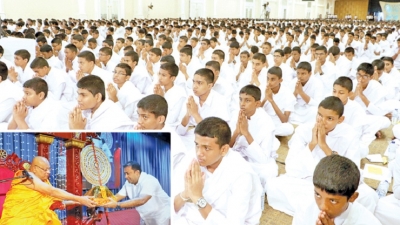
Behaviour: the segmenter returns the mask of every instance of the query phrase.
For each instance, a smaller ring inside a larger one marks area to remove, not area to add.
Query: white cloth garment
[[[230,121],[231,115],[228,109],[228,105],[225,101],[224,97],[218,93],[213,90],[211,90],[206,100],[201,107],[198,97],[194,96],[194,101],[198,106],[198,110],[200,115],[202,119],[213,116],[218,117],[226,121]],[[189,150],[194,148],[194,128],[197,124],[194,118],[190,116],[189,122],[185,128],[180,122],[176,130],[178,134],[182,136],[182,140]],[[186,106],[187,99],[182,108],[181,113],[179,117],[181,122],[187,111]]]
[[[307,104],[299,94],[296,96],[296,103],[294,107],[294,111],[291,114],[289,118],[289,122],[293,124],[303,124],[301,123],[311,122],[315,121],[316,116],[318,111],[317,108],[320,102],[324,96],[324,87],[320,79],[318,79],[313,75],[311,75],[308,81],[303,87],[304,92],[311,98]],[[295,86],[298,80],[296,77],[291,83],[290,90],[295,91]]]
[[[379,200],[375,211],[375,215],[381,223],[385,225],[388,224],[400,224],[400,213],[399,215],[400,209],[400,150],[398,149],[396,153],[395,160],[391,162],[393,165],[393,172],[392,170],[393,178],[393,194],[387,196],[380,199]],[[395,127],[399,127],[400,125],[395,125]]]
[[[8,121],[12,115],[13,109],[14,106],[16,102],[21,100],[23,95],[23,93],[22,88],[17,85],[13,84],[10,80],[6,79],[6,80],[0,82],[0,130],[6,130],[8,125]]]
[[[273,95],[273,99],[276,104],[282,113],[289,112],[293,113],[294,109],[294,105],[296,104],[296,99],[292,92],[286,87],[282,85],[279,89],[278,93],[274,94]],[[276,128],[275,131],[275,135],[280,136],[287,136],[292,134],[294,130],[293,126],[291,124],[287,123],[282,123],[279,117],[275,111],[272,105],[268,100],[264,105],[263,108],[271,118],[272,119],[274,123]]]
[[[197,224],[230,224],[228,225],[258,224],[261,216],[261,200],[262,188],[260,184],[259,179],[249,164],[236,152],[229,150],[222,160],[217,169],[212,173],[208,172],[205,168],[201,168],[205,175],[205,181],[203,191],[203,196],[208,203],[213,208],[206,219],[203,219],[196,205],[192,203],[186,203],[177,214],[177,219],[171,224],[188,224],[192,225]],[[180,193],[184,187],[172,186],[176,193]]]
[[[47,97],[44,101],[35,108],[29,107],[27,116],[25,120],[29,127],[29,129],[43,131],[48,131],[69,130],[68,125],[68,110],[62,106],[61,102],[52,99]]]
[[[137,109],[137,103],[144,97],[131,81],[126,81],[120,89],[116,88],[117,90],[117,94],[118,102],[115,103],[125,112],[125,114],[134,122],[138,120]]]
[[[260,178],[261,183],[264,189],[267,181],[269,177],[276,177],[278,174],[278,167],[275,161],[277,157],[276,151],[279,146],[279,142],[274,135],[275,127],[272,120],[262,108],[257,108],[255,113],[248,121],[248,129],[253,139],[253,143],[249,144],[243,135],[239,135],[236,139],[232,150],[239,152],[242,157],[247,161],[248,161]],[[234,113],[230,123],[230,127],[233,132],[236,128],[239,111]],[[258,128],[263,127],[263,130]]]
[[[164,94],[164,98],[166,99],[168,106],[168,114],[166,120],[166,125],[171,127],[176,128],[181,121],[179,120],[179,116],[186,102],[186,94],[185,89],[184,89],[180,86],[175,85]]]
[[[354,203],[349,203],[347,210],[337,217],[334,220],[335,225],[381,225],[381,223],[376,219],[372,213],[368,211],[365,207],[355,201]],[[312,201],[304,207],[302,207],[302,210],[294,215],[292,225],[314,225],[318,217],[320,210],[314,200],[313,198]]]
[[[83,116],[87,119],[87,123],[85,129],[86,130],[97,130],[101,131],[114,130],[122,130],[133,129],[133,121],[127,116],[123,110],[118,107],[115,103],[110,100],[106,99],[94,113],[92,114],[91,110],[86,110],[82,111]]]
[[[141,172],[137,185],[131,184],[127,180],[121,190],[118,193],[119,195],[126,196],[130,199],[137,199],[149,195],[152,197],[144,204],[135,208],[146,225],[169,225],[171,212],[170,207],[170,198],[162,188],[158,180],[153,176],[144,172]]]

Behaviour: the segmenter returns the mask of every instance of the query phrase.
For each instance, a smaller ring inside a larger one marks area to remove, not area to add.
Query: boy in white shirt
[[[325,225],[341,224],[344,225],[382,225],[374,215],[363,206],[355,201],[360,194],[356,191],[360,181],[360,172],[356,164],[348,158],[338,155],[331,155],[322,159],[318,164],[315,169],[313,177],[314,191],[314,195],[315,203],[311,198],[308,204],[300,210],[294,215],[292,225],[299,225],[312,224]]]
[[[268,114],[272,119],[275,125],[275,135],[280,136],[288,136],[293,133],[294,129],[292,124],[288,123],[291,112],[293,112],[296,99],[291,91],[286,87],[281,85],[282,81],[282,71],[280,67],[271,67],[268,71],[267,79],[268,83],[265,92],[265,97],[261,103],[262,107]]]

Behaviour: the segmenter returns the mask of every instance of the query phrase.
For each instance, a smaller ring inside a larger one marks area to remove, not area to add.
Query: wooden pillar
[[[49,152],[50,144],[52,144],[55,137],[43,134],[37,134],[36,137],[36,141],[38,145],[38,156],[40,156],[44,157],[49,160]]]
[[[67,192],[80,196],[82,195],[82,176],[80,168],[80,155],[81,151],[85,144],[83,140],[71,139],[65,142],[66,149],[67,171],[66,175],[67,179]],[[67,208],[67,225],[82,225],[82,206],[78,206],[71,208]]]

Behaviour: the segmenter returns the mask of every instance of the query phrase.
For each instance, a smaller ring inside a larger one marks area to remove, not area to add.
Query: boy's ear
[[[45,98],[45,93],[44,92],[40,92],[38,95],[40,99],[44,100]]]
[[[98,93],[94,96],[97,102],[101,102],[102,100],[102,94],[100,93]]]
[[[157,117],[157,122],[160,124],[164,124],[166,119],[166,117],[162,115]]]
[[[259,100],[255,102],[257,108],[260,107],[261,107],[261,101]]]
[[[349,198],[348,202],[353,202],[358,198],[359,194],[358,192],[354,192],[354,194]]]
[[[226,144],[222,146],[220,150],[221,151],[221,155],[224,156],[227,154],[230,148],[229,144]]]
[[[338,122],[338,124],[342,123],[344,121],[345,117],[346,116],[341,115],[343,116],[339,117]]]

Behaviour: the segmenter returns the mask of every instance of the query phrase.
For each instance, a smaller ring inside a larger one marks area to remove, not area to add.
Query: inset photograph
[[[0,133],[0,224],[38,224],[67,225],[71,224],[94,225],[130,225],[149,224],[166,225],[170,224],[171,201],[170,196],[170,133],[104,133]]]

